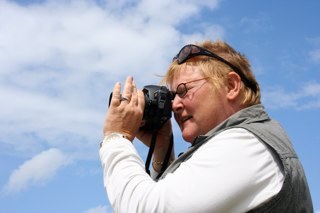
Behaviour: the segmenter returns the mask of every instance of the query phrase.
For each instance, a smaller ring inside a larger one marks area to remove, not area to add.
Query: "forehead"
[[[185,64],[182,67],[181,65],[181,69],[177,70],[174,75],[172,79],[172,82],[170,82],[170,87],[171,89],[175,89],[179,84],[184,83],[198,79],[203,77],[202,73],[199,67],[197,66]]]

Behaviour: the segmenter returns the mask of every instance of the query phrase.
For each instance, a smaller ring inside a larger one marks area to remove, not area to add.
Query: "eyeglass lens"
[[[186,87],[186,83],[182,83],[178,85],[176,90],[176,94],[181,98],[183,98],[186,94],[188,92],[188,88]]]

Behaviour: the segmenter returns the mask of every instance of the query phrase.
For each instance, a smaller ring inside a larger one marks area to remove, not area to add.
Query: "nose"
[[[181,99],[177,94],[174,99],[172,101],[172,110],[174,113],[178,113],[181,112],[184,106]]]

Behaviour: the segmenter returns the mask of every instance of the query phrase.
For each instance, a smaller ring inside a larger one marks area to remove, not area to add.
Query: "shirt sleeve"
[[[243,129],[237,128],[224,131],[199,148],[190,159],[182,163],[174,173],[169,174],[162,180],[156,182],[144,171],[144,164],[132,144],[125,139],[104,144],[100,150],[100,156],[103,168],[104,178],[104,185],[107,191],[110,202],[116,212],[244,212],[249,210],[269,199],[280,191],[283,181],[283,175],[276,158],[268,147],[257,139],[254,135]]]

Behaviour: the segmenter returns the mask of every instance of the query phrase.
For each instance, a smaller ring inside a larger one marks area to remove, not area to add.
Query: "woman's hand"
[[[120,133],[122,134],[131,141],[133,140],[138,132],[140,125],[142,121],[144,106],[144,95],[142,91],[137,89],[132,77],[130,76],[126,79],[124,87],[123,94],[120,93],[121,89],[121,85],[119,82],[115,84],[111,101],[107,115],[104,124],[104,136],[108,135],[114,132]]]
[[[172,132],[171,120],[169,120],[158,130],[157,134],[157,138],[156,149],[166,149],[170,141],[171,136]],[[150,147],[151,137],[152,139],[152,133],[141,130],[139,130],[136,136],[141,141],[147,146]]]
[[[157,136],[156,140],[155,147],[153,154],[153,167],[155,170],[159,172],[161,168],[170,144],[172,132],[172,129],[171,120],[168,120],[161,129],[157,132]],[[152,139],[152,135],[151,133],[140,130],[139,129],[137,136],[138,139],[143,142],[146,146],[150,147],[151,137]],[[174,148],[173,146],[172,149],[170,157],[169,162],[171,162],[175,159]]]

